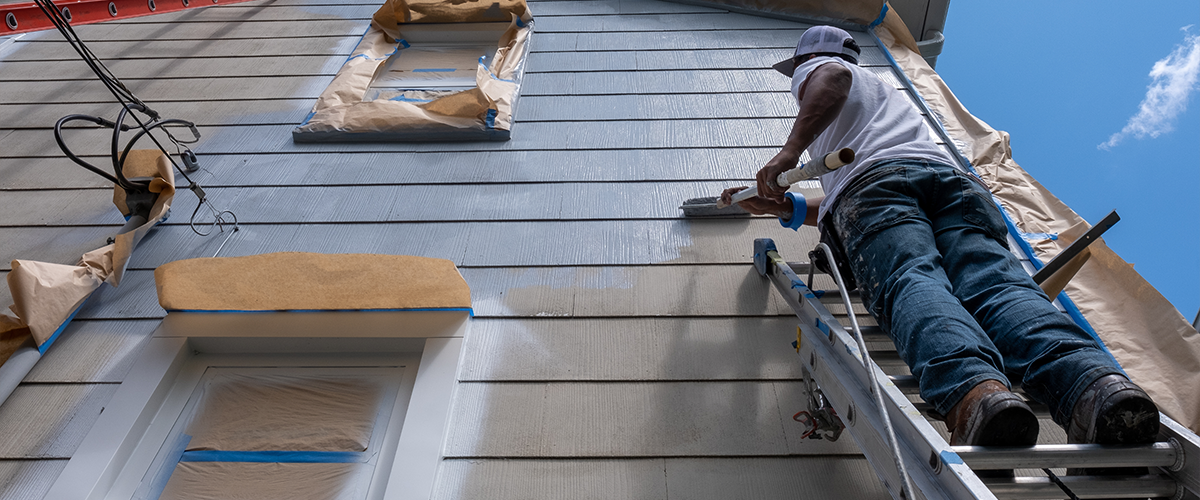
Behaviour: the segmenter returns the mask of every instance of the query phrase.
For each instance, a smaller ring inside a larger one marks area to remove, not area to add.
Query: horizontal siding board
[[[369,19],[346,20],[342,19],[291,21],[184,23],[156,22],[152,15],[144,22],[127,24],[103,23],[78,26],[74,28],[79,37],[85,41],[104,39],[112,41],[121,40],[142,40],[148,38],[171,38],[179,40],[250,39],[328,37],[357,36],[363,34],[369,25]],[[59,40],[63,36],[55,31],[45,31],[29,34],[28,40],[52,39]]]
[[[105,65],[119,78],[161,78],[166,79],[181,78],[262,77],[289,76],[324,76],[332,78],[345,61],[343,56],[253,56],[255,57],[176,59],[169,58],[108,61]],[[0,61],[0,82],[19,81],[23,82],[73,79],[84,80],[95,79],[94,73],[81,62],[70,63],[63,61]]]
[[[475,319],[467,336],[459,377],[461,381],[482,382],[507,381],[612,381],[731,380],[735,379],[798,380],[802,378],[801,365],[791,344],[796,338],[796,318],[708,318],[686,319],[662,318],[558,319]]]
[[[752,499],[802,498],[807,500],[880,499],[890,498],[865,459],[853,457],[780,457],[722,458],[667,458],[566,460],[556,459],[501,460],[487,459],[455,459],[442,461],[432,497],[438,499],[483,498],[498,500],[524,500],[530,498],[550,498],[566,500],[676,500],[741,498]]]
[[[526,70],[527,74],[552,72],[599,73],[618,71],[679,71],[765,69],[790,55],[790,48],[739,50],[595,52],[541,52],[528,54]],[[346,61],[342,55],[322,55],[312,56],[296,55],[282,56],[268,55],[224,58],[191,58],[119,59],[105,62],[110,71],[121,79],[255,77],[276,76],[326,76],[332,78]],[[0,61],[0,82],[54,81],[67,79],[86,80],[94,78],[92,71],[81,62],[46,60]],[[862,58],[862,64],[879,63],[880,56],[870,57],[872,49],[867,47]],[[786,78],[776,73],[778,82],[787,82]]]
[[[794,49],[807,24],[795,23],[791,29],[770,29],[760,30],[750,29],[734,31],[720,30],[705,30],[686,32],[624,32],[616,36],[610,33],[539,33],[535,37],[536,50],[553,50],[560,43],[556,37],[562,37],[567,41],[573,41],[573,45],[568,45],[564,41],[561,50],[592,51],[617,50],[682,50],[715,49]],[[850,32],[861,47],[878,46],[873,38],[864,32]]]
[[[592,16],[578,16],[548,17],[536,20],[538,32],[600,32],[611,33],[645,31],[743,30],[762,29],[796,29],[799,24],[792,21],[729,13],[704,13],[700,14],[671,14]]]
[[[117,384],[23,384],[16,389],[0,408],[0,434],[7,437],[0,441],[0,458],[69,458],[100,415],[103,408],[117,388]]]
[[[648,458],[644,459],[571,460],[548,459],[536,460],[500,460],[454,459],[441,461],[430,499],[445,500],[474,499],[507,500],[547,499],[566,500],[667,500],[664,459]]]
[[[310,99],[277,99],[273,100],[246,100],[209,102],[193,101],[150,103],[151,108],[168,118],[178,118],[193,122],[200,128],[222,125],[274,125],[287,124],[300,125],[315,103]],[[119,104],[97,103],[50,104],[0,104],[0,123],[7,128],[34,128],[51,129],[59,119],[69,114],[84,114],[114,119],[119,109]],[[89,123],[81,121],[67,125],[74,127],[95,127]],[[73,146],[72,131],[65,131],[65,136],[69,146]],[[142,147],[154,148],[148,139]],[[125,123],[136,126],[134,120],[128,119]]]
[[[600,1],[555,1],[529,2],[529,7],[536,20],[543,16],[581,16],[627,14],[677,14],[726,12],[720,9],[677,3],[656,1],[652,2],[634,2],[618,0],[604,0]]]
[[[680,71],[652,71],[589,73],[584,74],[562,73],[528,75],[522,85],[522,95],[580,95],[635,94],[713,93],[778,91],[787,84],[786,79],[772,69],[732,71],[710,70]]]
[[[631,316],[750,316],[790,314],[790,310],[750,265],[732,266],[567,267],[535,268],[469,268],[461,270],[472,291],[472,303],[477,315],[505,317],[608,317]]]
[[[661,316],[790,316],[792,312],[769,284],[760,277],[749,263],[734,265],[676,266],[642,266],[487,268],[460,268],[461,273],[472,290],[472,307],[478,317],[590,317]],[[102,286],[82,308],[78,317],[82,319],[136,319],[161,318],[165,313],[157,302],[152,270],[129,270],[125,274],[120,287]],[[220,243],[214,238],[207,243],[215,249]]]
[[[444,453],[449,457],[561,457],[716,456],[858,453],[853,444],[806,440],[789,449],[784,426],[802,427],[790,418],[784,421],[777,393],[803,393],[803,382],[724,381],[720,382],[505,383],[459,383]],[[805,398],[789,394],[788,399],[801,401]]]
[[[817,458],[760,458],[744,460],[726,460],[695,458],[667,459],[666,466],[667,487],[671,497],[679,499],[706,498],[786,498],[812,500],[873,499],[891,499],[890,493],[885,489],[868,462],[862,457],[829,456]]]
[[[158,325],[159,321],[73,321],[25,378],[25,382],[48,382],[91,383],[98,382],[117,383],[122,382],[144,344]]]
[[[132,59],[151,59],[166,58],[175,59],[262,56],[336,56],[347,57],[358,43],[360,36],[356,34],[339,37],[323,37],[290,39],[210,40],[200,44],[190,40],[159,39],[135,41],[121,41],[87,40],[87,45],[106,65],[111,60]],[[51,60],[74,61],[80,58],[64,41],[45,41],[27,42],[23,40],[16,43],[12,51],[2,59],[7,62],[22,61],[46,61]]]
[[[56,460],[0,460],[0,498],[11,499],[42,499],[67,464],[68,460],[64,459]]]
[[[525,96],[520,99],[516,122],[546,121],[630,120],[635,119],[663,120],[668,119],[681,120],[723,118],[740,118],[747,115],[772,118],[794,117],[797,109],[794,98],[787,91],[752,93],[574,96]],[[315,103],[310,99],[286,99],[256,100],[182,101],[151,103],[151,107],[164,116],[185,119],[203,127],[229,125],[300,125]],[[0,104],[0,126],[7,128],[51,128],[63,116],[76,113],[113,118],[119,108],[112,103],[92,103],[52,104]],[[87,122],[76,122],[69,126],[88,127]]]
[[[121,79],[123,83],[136,95],[151,104],[152,109],[156,101],[198,101],[240,99],[316,99],[332,80],[331,76],[281,77],[279,76],[233,78],[160,80]],[[79,81],[15,82],[5,84],[6,102],[11,103],[76,102],[95,102],[110,103],[114,109],[119,110],[114,98],[103,85],[93,77]]]
[[[176,24],[199,23],[239,23],[261,21],[273,22],[327,20],[368,20],[379,9],[379,5],[359,4],[333,5],[335,4],[293,6],[289,5],[243,4],[233,4],[220,6],[210,6],[148,16],[136,17],[112,21],[113,24],[153,24],[172,23]]]
[[[211,203],[223,210],[232,210],[244,223],[315,223],[475,221],[657,219],[681,217],[680,203],[691,198],[717,195],[733,182],[671,182],[595,183],[471,184],[265,187],[211,188],[205,190]],[[12,214],[4,220],[6,225],[53,226],[123,224],[124,220],[113,204],[111,191],[95,189],[68,191],[10,191],[0,198],[0,210]],[[172,205],[174,216],[165,224],[187,224],[189,215],[196,211],[198,199],[189,191],[179,191]],[[810,197],[819,195],[819,189],[802,190]]]
[[[522,99],[531,96],[647,95],[652,94],[713,94],[747,92],[777,93],[789,89],[787,79],[772,69],[751,70],[637,71],[624,71],[585,73],[535,73],[526,75],[521,88]],[[148,103],[188,101],[280,99],[316,99],[333,78],[328,75],[315,76],[281,76],[222,78],[186,78],[163,80],[123,78],[123,82],[137,95]],[[92,102],[113,103],[113,97],[103,85],[92,77],[76,81],[10,82],[5,84],[6,104],[30,104],[64,102]],[[519,102],[516,114],[518,121],[522,115]]]
[[[674,148],[695,148],[704,147],[733,148],[777,146],[782,138],[786,138],[794,118],[764,118],[760,119],[627,121],[550,123],[536,122],[517,124],[511,140],[456,143],[371,143],[293,144],[291,135],[293,125],[208,127],[197,144],[191,147],[198,153],[265,153],[377,151],[381,152],[542,150],[546,149],[565,150]],[[52,135],[43,130],[16,130],[0,139],[0,158],[62,155]],[[75,131],[79,145],[72,148],[77,154],[107,154],[106,140],[112,136],[99,129]]]
[[[748,264],[752,259],[752,239],[758,237],[773,237],[792,260],[804,260],[808,249],[816,245],[817,231],[808,228],[796,233],[782,227],[772,218],[688,221],[682,220],[545,222],[333,224],[244,225],[232,236],[218,232],[206,237],[198,236],[185,225],[159,226],[136,249],[130,262],[130,269],[150,269],[175,260],[213,256],[224,242],[220,256],[239,256],[282,251],[305,251],[323,253],[369,253],[428,256],[448,259],[465,266],[537,266],[550,262],[560,265],[599,266],[659,264]],[[0,250],[4,251],[0,269],[9,271],[11,258],[66,264],[76,263],[81,254],[104,245],[106,238],[116,233],[116,225],[104,227],[76,227],[64,228],[22,227],[0,229]],[[554,235],[556,242],[549,243],[537,235]]]
[[[218,187],[290,185],[435,183],[580,182],[620,181],[635,179],[647,181],[709,180],[724,179],[745,184],[751,179],[754,171],[777,153],[778,147],[755,148],[706,148],[647,150],[603,150],[580,153],[576,151],[422,152],[403,154],[362,152],[337,154],[323,153],[199,155],[202,173],[193,177],[207,188]],[[0,161],[0,189],[79,188],[108,188],[107,181],[60,156],[55,158],[22,158]],[[89,157],[88,161],[97,164],[107,161],[106,157]],[[488,168],[464,168],[463,165],[484,165]],[[180,176],[179,187],[186,187]],[[181,192],[180,199],[191,195]]]

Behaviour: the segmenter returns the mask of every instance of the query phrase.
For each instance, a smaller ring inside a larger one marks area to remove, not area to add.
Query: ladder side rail
[[[1163,467],[1164,471],[1178,482],[1194,496],[1200,497],[1200,437],[1189,429],[1160,412],[1160,440],[1164,439],[1179,447],[1181,459],[1175,467]]]
[[[869,380],[855,341],[777,254],[764,270],[775,286],[800,320],[799,348],[801,360],[844,421],[852,436],[893,497],[899,498],[900,480],[893,461],[891,447],[882,433],[883,423],[870,390]],[[892,419],[903,456],[914,484],[925,498],[966,498],[995,499],[990,491],[922,416],[893,383],[884,383],[884,403]],[[878,366],[871,364],[880,380],[888,380]]]

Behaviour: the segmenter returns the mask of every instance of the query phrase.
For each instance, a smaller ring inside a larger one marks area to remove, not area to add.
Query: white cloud
[[[1133,116],[1121,131],[1112,135],[1109,140],[1097,147],[1101,149],[1110,149],[1129,136],[1140,139],[1147,137],[1154,138],[1173,130],[1173,122],[1186,108],[1188,98],[1192,91],[1198,88],[1197,82],[1200,77],[1200,35],[1186,34],[1184,42],[1173,50],[1167,57],[1156,62],[1148,75],[1153,79],[1145,98],[1141,103],[1137,114]],[[1190,24],[1182,29],[1186,33],[1191,28]]]

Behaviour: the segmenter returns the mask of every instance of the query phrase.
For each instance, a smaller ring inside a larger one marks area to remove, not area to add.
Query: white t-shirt
[[[819,66],[829,63],[838,63],[850,70],[853,78],[847,101],[837,118],[813,142],[807,149],[815,161],[830,152],[849,147],[856,152],[855,161],[819,178],[826,195],[820,206],[818,217],[823,218],[842,189],[854,179],[880,161],[895,159],[919,159],[939,162],[961,168],[952,156],[936,143],[935,135],[915,105],[904,93],[886,84],[869,71],[837,57],[820,56],[807,61],[798,67],[793,75],[792,94],[798,98],[799,89],[809,74]]]

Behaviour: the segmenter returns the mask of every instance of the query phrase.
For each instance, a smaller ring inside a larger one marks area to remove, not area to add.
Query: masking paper
[[[375,15],[370,26],[357,47],[315,104],[308,119],[292,132],[294,142],[498,140],[508,140],[513,123],[513,115],[529,43],[533,19],[523,0],[507,0],[500,2],[450,2],[427,0],[389,0]],[[372,82],[384,69],[393,53],[402,58],[410,44],[405,38],[406,23],[467,23],[508,22],[508,27],[495,42],[497,48],[494,56],[475,65],[474,88],[455,92],[425,92],[415,88],[417,96],[406,92],[396,95],[367,98]]]
[[[1200,432],[1200,335],[1173,305],[1100,240],[1089,246],[1091,256],[1067,286],[1065,291],[1131,378],[1150,394],[1162,412],[1194,431]],[[1031,243],[1038,257],[1046,263],[1089,228],[1086,222],[1013,161],[1008,134],[994,129],[969,113],[921,56],[910,33],[891,9],[876,32],[908,77],[1021,231],[1028,233],[1059,234],[1058,240],[1044,239]]]
[[[124,165],[124,174],[128,177],[152,177],[149,190],[158,195],[146,223],[128,232],[116,236],[114,243],[84,254],[75,265],[54,264],[27,260],[13,260],[7,281],[14,303],[10,308],[17,318],[6,317],[0,321],[0,335],[12,335],[25,327],[40,347],[52,338],[97,287],[106,282],[114,286],[118,286],[129,259],[138,242],[158,223],[165,219],[175,192],[172,166],[165,154],[157,150],[140,150],[131,152]],[[115,186],[114,203],[122,213],[128,215],[129,210],[125,203],[123,190]]]
[[[169,311],[252,311],[471,308],[470,289],[452,262],[444,259],[408,256],[361,254],[325,254],[285,252],[239,257],[203,258],[171,262],[155,269],[155,277],[160,305]]]

